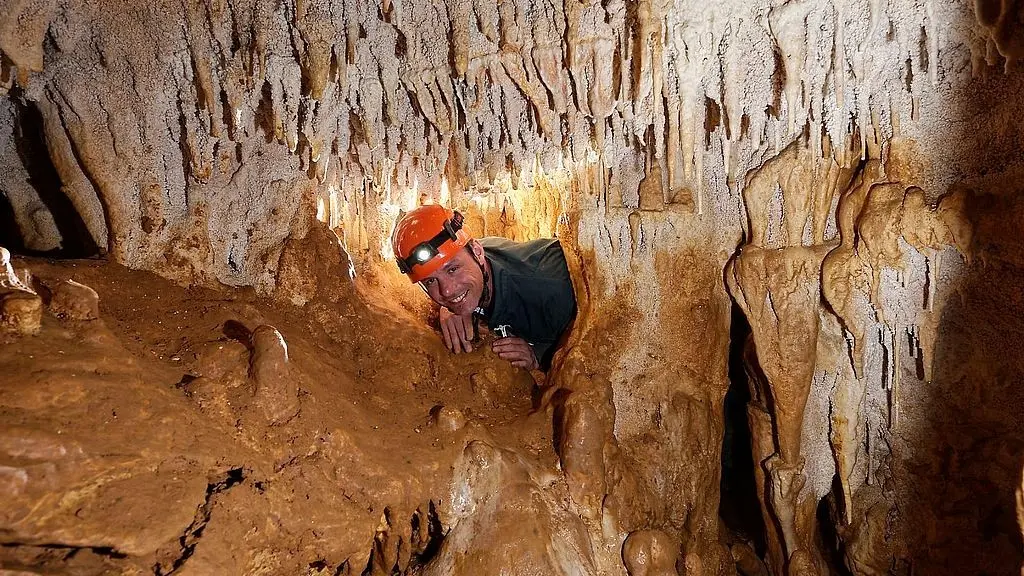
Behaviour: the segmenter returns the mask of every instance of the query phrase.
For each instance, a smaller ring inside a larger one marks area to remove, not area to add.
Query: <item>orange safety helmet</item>
[[[454,257],[471,240],[471,236],[463,228],[463,216],[458,212],[439,205],[426,205],[417,208],[403,215],[396,224],[392,238],[392,248],[399,267],[414,283],[421,281]]]

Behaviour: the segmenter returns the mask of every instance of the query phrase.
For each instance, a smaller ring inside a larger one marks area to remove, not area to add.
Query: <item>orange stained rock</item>
[[[53,291],[49,305],[51,312],[58,317],[76,321],[94,320],[99,318],[99,298],[95,290],[72,280],[67,280],[58,284]]]
[[[267,325],[261,325],[254,329],[251,336],[250,376],[256,388],[255,392],[257,404],[264,413],[270,424],[284,424],[295,416],[299,409],[296,386],[289,372],[288,364],[289,360],[287,345],[281,333],[274,327]]]
[[[559,457],[573,500],[586,518],[593,520],[600,518],[602,503],[607,492],[606,480],[605,445],[610,437],[611,431],[603,416],[602,398],[597,395],[581,391],[570,394],[559,411],[560,415],[556,422],[560,429]]]
[[[792,247],[779,250],[767,250],[748,245],[730,264],[726,273],[730,291],[743,310],[751,326],[758,362],[766,377],[773,401],[778,439],[778,450],[785,462],[794,465],[799,461],[803,414],[814,371],[819,320],[819,270],[828,246],[820,246],[812,248]]]
[[[42,299],[23,282],[15,273],[10,261],[11,254],[6,248],[0,247],[0,330],[25,335],[36,334],[40,329],[42,310]]]
[[[624,564],[629,576],[677,576],[676,565],[679,555],[679,543],[668,534],[660,530],[652,529],[633,531],[625,540],[622,547],[622,556]]]

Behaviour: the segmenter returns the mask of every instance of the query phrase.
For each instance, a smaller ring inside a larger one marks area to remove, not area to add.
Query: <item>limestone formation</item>
[[[23,335],[29,335],[37,333],[40,327],[42,308],[42,300],[38,295],[21,281],[12,268],[10,258],[10,253],[6,248],[0,247],[0,327],[5,331]]]
[[[448,434],[456,432],[465,426],[467,421],[465,416],[461,411],[445,406],[438,406],[431,409],[429,423],[443,433]]]
[[[1022,558],[1012,505],[1024,452],[1021,342],[1024,337],[1024,144],[1022,2],[987,0],[640,0],[636,1],[200,0],[183,4],[12,0],[0,3],[0,242],[24,256],[99,256],[72,264],[24,259],[45,287],[70,277],[95,289],[59,284],[50,307],[67,322],[42,317],[42,301],[12,270],[5,250],[0,279],[0,374],[0,486],[15,495],[0,521],[0,565],[33,571],[78,573],[455,574],[621,574],[654,569],[667,574],[1000,574],[1018,571]],[[580,310],[548,374],[537,381],[496,361],[483,342],[473,354],[449,356],[430,327],[437,314],[392,263],[387,244],[397,214],[431,201],[459,208],[474,235],[561,239]],[[742,428],[742,451],[724,454],[750,465],[753,528],[730,526],[720,516],[724,436]],[[739,388],[749,393],[744,423],[723,414],[724,399]]]
[[[736,563],[737,572],[742,576],[767,576],[768,572],[764,564],[753,549],[745,543],[739,542],[734,544],[729,548]]]
[[[625,540],[622,553],[623,561],[629,576],[677,576],[676,564],[679,556],[676,542],[667,534],[658,530],[643,530],[631,533]]]

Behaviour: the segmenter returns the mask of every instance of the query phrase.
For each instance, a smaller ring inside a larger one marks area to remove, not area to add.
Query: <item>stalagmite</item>
[[[603,499],[607,491],[605,476],[606,472],[604,454],[607,432],[599,407],[592,405],[594,398],[574,393],[566,400],[561,410],[561,418],[557,424],[560,429],[560,443],[558,450],[562,468],[565,474],[573,500],[580,509],[584,517],[593,520],[599,518]]]
[[[676,566],[678,558],[677,545],[669,535],[659,530],[643,530],[631,533],[623,544],[622,555],[626,570],[630,576],[677,576]]]
[[[25,335],[35,334],[40,328],[42,305],[42,300],[34,291],[25,285],[15,273],[10,260],[11,254],[6,248],[0,247],[0,325],[4,330]]]
[[[256,403],[271,424],[283,424],[294,418],[299,409],[297,391],[288,367],[288,349],[283,337],[273,326],[263,325],[253,330],[251,337],[250,377],[255,385]]]

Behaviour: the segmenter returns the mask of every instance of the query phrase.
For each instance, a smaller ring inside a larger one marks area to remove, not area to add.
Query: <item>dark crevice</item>
[[[421,551],[413,554],[413,561],[410,563],[414,566],[425,565],[437,555],[443,542],[445,534],[434,503],[432,500],[429,505],[426,521],[426,532],[427,530],[426,544]]]
[[[27,182],[36,192],[41,201],[50,212],[61,238],[61,246],[53,250],[40,252],[25,249],[23,237],[12,241],[9,236],[18,235],[18,226],[7,226],[9,220],[14,220],[9,197],[0,206],[0,223],[3,223],[0,241],[8,245],[21,248],[18,252],[62,258],[82,258],[96,256],[100,251],[77,208],[63,191],[62,181],[53,163],[47,146],[42,115],[34,102],[26,99],[20,89],[14,87],[9,94],[15,108],[15,127],[13,138],[18,156],[29,177]]]
[[[765,528],[762,517],[751,444],[751,436],[747,416],[747,407],[751,397],[747,375],[744,365],[744,346],[750,334],[750,327],[740,308],[734,302],[731,315],[729,362],[728,371],[730,383],[724,402],[724,436],[722,450],[722,471],[720,487],[721,495],[719,514],[725,525],[738,537],[751,543],[758,555],[764,557],[766,546]]]
[[[16,253],[25,253],[24,240],[19,232],[19,228],[17,224],[13,207],[5,190],[0,189],[0,245],[5,247]]]
[[[39,544],[16,542],[5,542],[0,545],[0,547],[6,548],[29,547],[34,549],[60,552],[64,554],[66,559],[71,557],[82,551],[87,551],[99,556],[114,559],[122,559],[127,558],[127,554],[120,552],[113,547],[105,546],[77,546],[57,543]]]
[[[819,547],[828,566],[830,574],[834,576],[854,576],[845,563],[845,547],[841,536],[836,527],[842,525],[842,518],[844,517],[842,491],[838,475],[833,477],[831,492],[821,499],[817,507],[818,541]]]
[[[193,521],[179,538],[180,554],[171,562],[169,568],[163,564],[158,564],[153,567],[154,576],[165,576],[176,573],[194,553],[197,546],[211,517],[213,505],[213,497],[241,483],[245,478],[245,472],[243,468],[239,467],[228,471],[222,480],[208,484],[204,501],[197,511]]]

